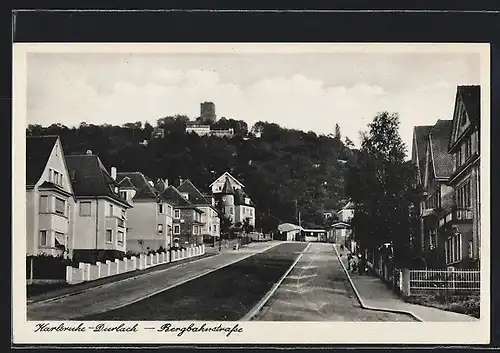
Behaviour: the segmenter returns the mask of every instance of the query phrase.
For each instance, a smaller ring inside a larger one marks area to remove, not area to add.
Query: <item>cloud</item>
[[[396,91],[385,88],[383,83],[375,84],[360,81],[352,84],[329,85],[324,81],[299,72],[279,76],[269,75],[245,84],[222,78],[216,70],[192,68],[172,68],[158,64],[148,66],[131,60],[115,64],[90,66],[84,62],[55,64],[50,62],[37,66],[33,65],[28,74],[28,122],[48,125],[57,122],[70,126],[78,125],[82,121],[99,124],[106,123],[120,125],[126,122],[141,121],[155,122],[161,117],[177,114],[185,114],[193,118],[199,116],[199,104],[204,101],[214,101],[217,115],[245,120],[249,126],[258,121],[271,121],[286,127],[327,134],[334,132],[335,124],[340,124],[342,134],[357,142],[359,130],[366,130],[367,125],[377,113],[382,111],[397,112],[401,117],[401,134],[407,143],[411,143],[411,132],[414,125],[432,124],[438,119],[451,119],[456,83],[444,78],[426,85],[409,84],[409,88]]]

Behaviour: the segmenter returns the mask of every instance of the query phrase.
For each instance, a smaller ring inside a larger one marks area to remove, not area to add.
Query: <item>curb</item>
[[[410,316],[419,322],[425,322],[420,317],[409,311],[393,309],[386,308],[380,307],[373,307],[365,304],[349,273],[344,264],[338,252],[336,245],[334,244],[333,246],[337,257],[349,281],[362,308],[367,310],[380,311],[399,314],[402,314]]]
[[[310,245],[310,242],[306,247],[296,259],[281,278],[277,281],[260,301],[245,315],[238,321],[251,321],[256,314],[262,309],[279,287],[284,280],[294,268],[305,252],[306,252]]]
[[[158,270],[144,273],[143,270],[135,270],[139,272],[137,275],[122,279],[82,289],[76,291],[53,297],[36,301],[27,300],[27,305],[32,305],[43,304],[62,299],[75,295],[77,295],[93,289],[104,288],[111,285],[118,283],[136,279],[143,276],[154,273],[158,273],[170,270],[171,269],[176,268],[189,263],[192,263],[203,260],[203,259],[215,257],[222,254],[218,253],[217,254],[208,256],[177,264],[173,266]],[[149,268],[154,268],[153,266]]]
[[[83,316],[90,316],[97,315],[114,310],[119,309],[123,307],[128,306],[164,292],[181,285],[214,272],[244,260],[259,253],[264,252],[278,245],[277,244],[270,247],[268,247],[259,252],[249,254],[245,256],[240,259],[233,261],[222,266],[204,272],[196,275],[192,277],[188,278],[170,286],[163,288],[154,292],[128,302],[128,303],[123,304],[87,315]],[[194,262],[203,259],[199,259],[191,262]],[[221,255],[218,254],[214,256]],[[175,266],[170,268],[177,267]],[[179,266],[183,264],[179,264]]]

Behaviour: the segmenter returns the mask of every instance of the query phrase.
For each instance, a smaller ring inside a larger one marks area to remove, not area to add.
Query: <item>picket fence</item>
[[[108,260],[104,263],[97,262],[96,264],[84,263],[80,263],[78,268],[70,266],[66,266],[66,282],[70,284],[75,284],[88,281],[93,281],[102,278],[113,276],[124,273],[138,270],[142,270],[170,262],[174,262],[194,257],[205,255],[205,244],[181,250],[151,254],[142,254],[138,257],[134,256],[130,258],[116,259],[113,261]],[[170,253],[173,255],[170,260]]]

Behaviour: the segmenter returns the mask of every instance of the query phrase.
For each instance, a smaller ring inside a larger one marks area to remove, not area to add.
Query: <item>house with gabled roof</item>
[[[454,206],[452,210],[441,218],[439,222],[446,239],[445,256],[447,265],[459,268],[479,267],[481,237],[480,232],[480,110],[480,86],[457,86],[453,117],[453,121],[450,131],[447,150],[453,162],[448,184],[454,190],[453,195]]]
[[[232,175],[228,172],[225,172],[213,182],[209,185],[209,188],[211,188],[213,194],[217,194],[221,192],[226,182],[226,180],[228,180],[233,190],[240,189],[244,188],[245,186],[238,180]]]
[[[228,172],[226,172],[209,185],[211,189],[219,209],[220,209],[225,216],[230,218],[232,224],[243,224],[247,219],[250,226],[255,227],[255,221],[256,217],[255,212],[255,205],[244,189],[244,185]]]
[[[415,168],[415,186],[419,189],[423,189],[426,161],[427,141],[429,133],[433,127],[433,125],[423,125],[421,126],[415,126],[413,130],[411,160]],[[415,230],[416,243],[420,251],[424,251],[424,226],[422,214],[425,208],[425,199],[421,198],[412,205],[412,216],[419,221],[418,229]]]
[[[27,256],[43,254],[57,256],[72,257],[74,248],[75,236],[74,220],[75,216],[75,200],[61,142],[59,136],[39,136],[35,137],[26,137],[26,222],[27,234],[26,252]]]
[[[173,234],[174,242],[178,242],[181,246],[198,245],[203,244],[202,230],[203,226],[202,217],[203,211],[189,200],[189,194],[183,194],[173,186],[169,186],[161,193],[161,197],[173,206]]]
[[[91,263],[98,261],[102,262],[122,257],[126,254],[127,222],[127,212],[132,206],[120,193],[119,185],[116,179],[116,168],[112,167],[109,173],[98,156],[89,151],[83,155],[72,155],[66,156],[66,161],[70,175],[70,179],[77,205],[76,216],[74,220],[76,232],[74,239],[74,257],[75,261]]]
[[[212,197],[208,198],[202,194],[190,180],[184,180],[177,189],[182,195],[198,208],[202,210],[201,222],[203,223],[201,230],[202,236],[207,237],[220,237],[220,220],[218,212],[215,206],[215,203]]]
[[[430,252],[435,266],[443,266],[445,239],[439,235],[439,226],[438,221],[443,215],[450,211],[453,206],[453,189],[447,183],[452,172],[453,166],[453,162],[447,151],[449,139],[449,132],[451,128],[452,120],[438,120],[432,128],[427,136],[426,143],[426,149],[425,168],[423,178],[423,182],[424,208],[421,216],[423,220],[423,252]]]
[[[164,181],[159,178],[155,183],[141,172],[121,172],[117,174],[117,179],[122,196],[134,207],[127,212],[127,251],[138,253],[145,253],[151,250],[167,249],[172,245],[173,207],[169,202],[161,197],[161,193],[168,187],[168,181]]]

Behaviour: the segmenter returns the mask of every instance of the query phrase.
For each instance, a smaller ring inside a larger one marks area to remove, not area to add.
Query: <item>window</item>
[[[126,218],[126,211],[125,209],[121,209],[121,217],[124,221]]]
[[[45,230],[40,230],[39,238],[39,242],[40,246],[48,246],[49,244],[48,245],[47,231]]]
[[[112,217],[113,215],[113,205],[111,204],[109,204],[108,213],[108,217]]]
[[[467,122],[467,115],[465,110],[463,110],[461,114],[461,125],[464,126]]]
[[[250,209],[250,215],[253,216],[253,209]]]
[[[169,205],[167,205],[167,216],[171,216],[170,217],[172,216],[172,207]]]
[[[464,160],[466,160],[471,156],[472,152],[472,138],[470,137],[465,141],[464,146],[465,150],[464,155]]]
[[[120,193],[119,193],[121,198],[125,200],[127,200],[127,195],[126,191],[120,191]]]
[[[229,208],[230,214],[234,214],[234,210],[233,207],[231,207]]]
[[[56,214],[63,215],[65,214],[65,210],[66,206],[65,204],[65,200],[58,198],[56,198],[55,203],[55,210]]]
[[[122,231],[118,231],[117,236],[117,242],[119,245],[123,245],[124,239],[124,233]]]
[[[458,233],[453,235],[447,239],[446,248],[446,260],[448,264],[454,263],[460,261],[462,258],[462,243],[461,234]]]
[[[471,187],[470,180],[468,180],[460,186],[458,187],[455,195],[456,199],[456,203],[457,207],[464,209],[465,208],[466,209],[471,207]]]
[[[215,225],[213,226],[214,232],[217,232],[217,225]]]
[[[57,185],[62,186],[63,182],[62,174],[52,169],[49,169],[49,181]]]
[[[163,214],[163,204],[159,204],[158,207],[158,212],[159,214]]]
[[[457,168],[461,166],[463,161],[462,158],[462,150],[460,149],[459,148],[455,155],[456,165]]]
[[[180,219],[180,211],[179,209],[175,209],[174,212],[174,218],[176,219]]]
[[[177,235],[180,234],[180,226],[178,225],[174,225],[174,228],[173,233]]]
[[[91,202],[80,202],[79,207],[79,212],[80,216],[91,216]]]
[[[106,231],[106,235],[105,240],[107,243],[112,243],[113,239],[112,235],[112,231],[111,229],[107,229]]]
[[[63,233],[59,232],[55,232],[55,243],[56,247],[59,247],[66,248],[67,243],[66,240],[66,235]]]
[[[40,203],[39,212],[42,213],[48,213],[49,211],[49,197],[47,196],[41,196],[40,199]]]
[[[162,224],[158,224],[158,234],[163,234],[163,226]]]
[[[429,233],[429,246],[431,250],[436,249],[437,247],[437,233],[436,229],[431,229]]]
[[[198,226],[194,225],[196,226],[193,226],[193,234],[197,235],[198,233]]]

